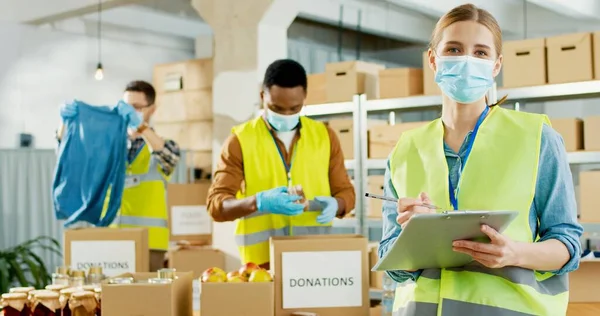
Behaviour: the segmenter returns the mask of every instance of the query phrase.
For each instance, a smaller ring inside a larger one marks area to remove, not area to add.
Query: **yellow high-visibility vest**
[[[166,188],[169,177],[163,173],[156,159],[152,158],[151,151],[146,143],[132,163],[128,165],[125,188],[123,194],[121,208],[117,217],[111,226],[124,228],[133,227],[148,227],[149,248],[155,250],[168,250],[169,237],[166,195]]]
[[[236,221],[235,238],[240,254],[243,263],[252,262],[259,264],[270,262],[269,237],[274,236],[324,234],[329,233],[331,229],[331,223],[325,224],[318,224],[316,219],[320,212],[314,211],[307,211],[300,215],[290,216],[257,212]],[[243,196],[240,192],[237,197],[252,196],[259,192],[283,186],[288,186],[286,168],[278,151],[277,146],[263,118],[259,117],[233,128],[233,132],[238,138],[241,146],[243,158],[245,190]],[[330,150],[330,139],[325,125],[321,122],[315,121],[305,117],[301,117],[300,137],[294,148],[291,169],[291,179],[293,185],[302,185],[305,194],[308,199],[312,199],[317,196],[330,196],[329,172]]]
[[[397,287],[393,315],[420,316],[461,315],[565,315],[569,297],[567,276],[542,273],[518,267],[507,267],[499,269],[491,269],[477,263],[471,263],[461,268],[445,269],[425,269],[416,282],[406,282]],[[529,212],[535,193],[543,123],[550,125],[548,118],[544,115],[519,112],[503,109],[496,106],[490,112],[480,127],[460,180],[458,199],[462,210],[515,210],[521,212],[503,234],[518,242],[535,242],[529,223]],[[441,119],[437,119],[426,126],[403,133],[390,158],[391,179],[399,197],[416,197],[421,192],[428,192],[433,203],[447,209],[451,209],[448,180],[449,173],[443,149],[444,128]]]

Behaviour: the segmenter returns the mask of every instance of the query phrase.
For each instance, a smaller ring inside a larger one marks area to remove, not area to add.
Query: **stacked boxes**
[[[503,68],[503,86],[508,88],[587,81],[600,79],[600,32],[594,33],[579,33],[562,35],[553,37],[505,42],[503,46],[504,63]]]
[[[209,173],[212,163],[212,141],[213,129],[212,94],[213,66],[212,59],[199,59],[175,63],[158,65],[154,68],[154,85],[157,91],[157,109],[153,119],[155,123],[154,127],[159,135],[165,138],[172,139],[178,143],[181,149],[190,151],[188,167],[204,170]]]

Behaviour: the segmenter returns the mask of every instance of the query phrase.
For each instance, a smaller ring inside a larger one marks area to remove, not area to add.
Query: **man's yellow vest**
[[[567,276],[533,271],[517,267],[507,267],[499,269],[490,269],[475,262],[461,268],[445,269],[425,269],[416,282],[406,282],[398,286],[394,305],[394,315],[418,316],[493,315],[511,316],[524,315],[565,315],[569,297]],[[529,212],[535,193],[542,128],[543,124],[550,125],[547,116],[513,111],[494,107],[481,125],[471,152],[459,181],[460,190],[458,194],[459,207],[463,210],[518,210],[520,214],[504,233],[507,237],[519,242],[535,242],[529,223]],[[391,179],[399,197],[415,197],[421,192],[428,192],[433,203],[447,209],[453,209],[450,203],[448,180],[448,170],[443,147],[444,127],[439,119],[423,127],[403,133],[390,158]]]
[[[259,192],[283,186],[288,186],[286,170],[277,148],[275,141],[262,116],[233,128],[233,132],[238,138],[242,148],[245,187],[244,194],[239,193],[237,197],[252,196]],[[331,231],[331,223],[325,225],[317,223],[316,219],[320,212],[308,211],[300,215],[292,216],[256,212],[246,217],[237,220],[236,226],[235,237],[243,263],[252,262],[259,264],[270,262],[269,237],[275,236],[325,234]],[[330,141],[326,127],[322,122],[315,121],[301,116],[300,138],[294,147],[291,169],[291,180],[293,185],[301,185],[308,200],[318,196],[330,196],[329,175],[330,147]]]
[[[162,171],[156,159],[152,159],[150,148],[145,144],[140,150],[139,154],[127,168],[126,184],[123,194],[121,208],[119,214],[111,226],[124,228],[135,227],[148,227],[149,248],[155,250],[168,250],[169,233],[167,222],[166,186],[169,178]]]

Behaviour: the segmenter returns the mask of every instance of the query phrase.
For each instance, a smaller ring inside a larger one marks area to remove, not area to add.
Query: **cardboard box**
[[[341,148],[345,159],[354,159],[354,141],[353,119],[333,119],[328,121],[328,125],[336,134],[340,142]]]
[[[181,149],[200,151],[207,151],[212,150],[213,121],[189,121],[191,122],[159,123],[153,125],[153,127],[157,134],[165,139],[170,139],[176,141]]]
[[[379,260],[378,251],[379,243],[369,244],[369,260],[370,282],[370,287],[376,289],[383,289],[383,273],[385,272],[379,271],[371,271],[371,270]]]
[[[594,171],[582,171],[579,175],[579,192],[580,196],[579,203],[579,218],[581,222],[588,223],[600,223],[600,196],[598,193],[598,185],[600,182],[600,170],[596,170]]]
[[[426,50],[423,54],[423,91],[424,95],[441,95],[441,90],[435,81],[435,72],[431,69],[429,65],[429,60],[428,53]]]
[[[384,175],[372,175],[368,176],[367,183],[368,192],[373,194],[380,195],[384,195],[384,188],[383,190],[384,182]],[[366,198],[367,206],[367,217],[374,218],[382,218],[382,212],[383,200],[370,198]]]
[[[149,272],[149,264],[148,232],[147,228],[84,228],[82,229],[69,229],[64,231],[64,262],[66,266],[70,266],[72,269],[88,271],[91,266],[101,266],[105,275],[109,277],[131,272]]]
[[[377,305],[377,306],[370,308],[369,315],[370,316],[381,316],[383,312],[382,310],[382,306],[381,305]]]
[[[579,267],[576,271],[569,273],[569,301],[577,303],[585,303],[600,302],[600,283],[596,281],[600,279],[600,260],[592,261],[588,261],[582,260]]]
[[[200,316],[223,316],[227,315],[262,316],[271,316],[275,315],[274,290],[274,282],[265,282],[263,283],[201,283],[201,302],[202,300]]]
[[[588,116],[584,118],[583,131],[584,129],[584,149],[587,151],[600,151],[600,116]]]
[[[169,263],[169,268],[174,268],[179,272],[193,272],[193,279],[198,279],[206,269],[213,267],[217,267],[225,270],[225,254],[220,250],[209,247],[198,247],[193,246],[189,247],[179,247],[174,249],[170,249],[168,253]]]
[[[271,253],[270,257],[271,267],[275,280],[275,316],[289,316],[296,312],[312,312],[322,316],[363,316],[369,314],[369,279],[367,247],[367,239],[359,235],[323,235],[319,236],[301,236],[271,237],[270,248]]]
[[[577,33],[573,34],[551,37],[546,39],[548,59],[548,82],[552,84],[558,83],[575,82],[592,80],[594,76],[592,50],[592,33]]]
[[[502,70],[503,74],[503,87],[517,87],[543,85],[547,83],[547,77],[546,40],[542,38],[540,39],[532,39],[513,41],[503,43],[503,54],[504,58]]]
[[[597,81],[598,80],[600,79],[600,32],[597,32],[593,33],[593,49],[594,77]]]
[[[212,151],[186,151],[187,158],[186,160],[188,168],[201,169],[210,174],[212,170]]]
[[[191,91],[182,91],[166,93],[157,95],[156,100],[156,110],[153,116],[153,123],[163,123],[205,120],[211,121],[213,119],[212,102],[212,89],[206,89]]]
[[[423,126],[430,122],[408,122],[394,125],[380,125],[371,127],[368,134],[369,158],[378,158],[383,159],[388,157],[397,143],[402,133],[409,130]]]
[[[391,69],[379,70],[379,99],[394,98],[399,98],[423,94],[423,69],[407,68],[395,68]]]
[[[584,140],[583,133],[583,120],[576,118],[566,118],[564,119],[551,119],[551,124],[554,130],[556,130],[562,137],[564,141],[565,147],[567,152],[572,152],[582,150],[584,145],[583,140]]]
[[[213,222],[211,217],[207,211],[207,198],[210,185],[210,181],[205,181],[201,183],[187,184],[178,184],[172,183],[168,184],[167,189],[168,219],[170,231],[170,241],[187,241],[197,245],[210,245],[212,242],[212,232]]]
[[[307,105],[323,104],[327,102],[326,85],[326,73],[320,73],[318,74],[313,74],[307,75],[307,96],[305,102],[306,106]]]
[[[326,86],[327,102],[349,102],[353,100],[353,95],[366,93],[367,99],[378,99],[378,74],[380,70],[385,69],[383,65],[368,63],[361,61],[345,61],[347,62],[330,63],[326,64],[325,70],[326,76]]]
[[[169,261],[169,268],[174,268],[179,272],[193,272],[193,308],[194,312],[199,312],[201,304],[201,286],[199,278],[206,269],[213,267],[217,267],[225,270],[225,254],[220,250],[208,247],[180,247],[169,250],[168,255]]]
[[[132,315],[155,316],[192,316],[192,273],[177,272],[177,278],[171,284],[155,284],[145,283],[123,284],[110,284],[106,282],[102,284],[102,315]],[[133,273],[121,275],[118,277],[133,277],[136,282],[158,277],[156,273]]]
[[[213,63],[212,59],[196,59],[187,61],[157,65],[154,67],[153,84],[157,94],[181,90],[190,91],[202,89],[211,88],[213,80]]]

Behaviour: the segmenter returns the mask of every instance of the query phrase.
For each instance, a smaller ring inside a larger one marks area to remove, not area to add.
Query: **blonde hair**
[[[490,30],[494,37],[494,44],[497,56],[499,56],[502,52],[502,33],[499,25],[496,19],[486,10],[479,8],[472,4],[464,4],[454,8],[441,17],[437,23],[433,32],[429,47],[430,49],[435,50],[441,40],[444,30],[449,26],[457,22],[470,21],[476,22],[484,26]]]

